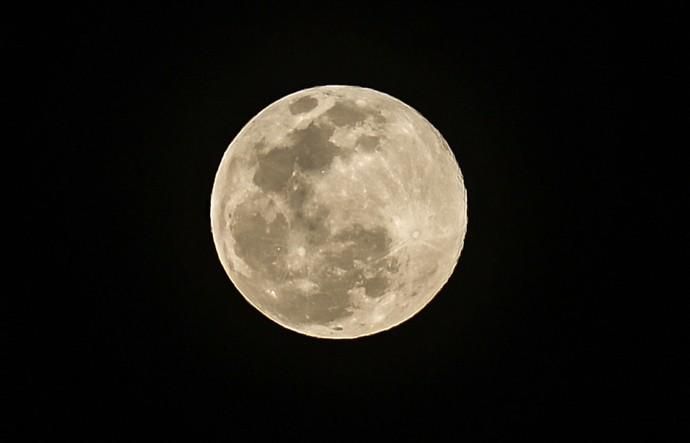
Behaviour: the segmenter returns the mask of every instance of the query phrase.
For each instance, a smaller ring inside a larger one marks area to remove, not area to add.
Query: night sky
[[[23,181],[16,186],[30,195],[17,240],[27,243],[20,259],[28,273],[15,293],[28,306],[15,317],[21,329],[22,366],[15,380],[24,402],[13,409],[25,420],[11,421],[9,431],[35,442],[34,434],[88,441],[131,441],[191,432],[199,442],[218,436],[246,442],[267,433],[308,441],[347,437],[373,442],[374,435],[433,442],[468,436],[521,438],[543,432],[553,442],[580,434],[606,440],[632,419],[618,412],[627,399],[651,393],[653,385],[637,382],[622,359],[632,337],[619,321],[631,300],[630,277],[639,267],[635,251],[642,238],[637,206],[644,194],[637,171],[646,154],[637,144],[626,142],[640,87],[630,75],[652,49],[629,38],[631,20],[624,11],[582,7],[453,9],[429,2],[307,6],[297,3],[227,2],[227,8],[54,8],[26,12],[9,27],[11,55],[17,57],[9,92],[21,97],[13,115],[26,123],[19,137]],[[457,270],[437,297],[414,318],[387,332],[352,341],[317,340],[288,331],[262,316],[237,293],[218,260],[210,230],[210,195],[215,173],[227,145],[250,118],[274,100],[301,89],[324,84],[362,85],[393,95],[421,112],[444,135],[460,164],[468,193],[468,230]],[[671,30],[682,8],[673,6],[662,14]]]

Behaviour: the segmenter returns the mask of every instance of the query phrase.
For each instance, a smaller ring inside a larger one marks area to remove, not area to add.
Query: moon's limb
[[[381,332],[405,321],[424,307],[446,283],[455,268],[462,248],[467,222],[467,197],[458,163],[441,134],[416,111],[395,98],[367,88],[344,86],[326,86],[308,89],[286,96],[266,107],[243,128],[225,152],[214,182],[211,203],[211,227],[218,254],[228,275],[243,296],[261,312],[284,327],[313,337],[350,338]]]

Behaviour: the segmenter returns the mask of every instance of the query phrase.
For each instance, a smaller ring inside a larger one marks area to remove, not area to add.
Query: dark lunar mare
[[[363,287],[369,297],[380,297],[390,285],[386,272],[396,272],[398,264],[394,257],[385,257],[390,248],[391,239],[384,227],[366,228],[357,223],[332,236],[326,224],[329,212],[325,205],[316,205],[316,209],[307,210],[306,206],[313,194],[312,181],[319,179],[321,172],[329,169],[334,157],[342,153],[339,147],[329,141],[335,129],[327,120],[320,119],[310,123],[306,128],[293,131],[286,146],[280,146],[257,156],[258,164],[252,180],[260,189],[285,201],[290,209],[288,216],[280,214],[269,224],[250,200],[238,206],[231,225],[232,233],[236,241],[236,252],[251,268],[259,271],[281,287],[278,300],[269,302],[282,304],[278,311],[290,322],[297,324],[336,322],[352,315],[349,290],[355,287]],[[294,230],[305,239],[305,248],[312,254],[319,249],[323,249],[323,257],[311,271],[312,275],[296,275],[288,271],[286,259],[288,230]],[[350,103],[338,103],[325,114],[335,125],[352,125],[364,120],[367,114]],[[285,284],[295,278],[307,278],[319,284],[317,292],[307,295],[301,290]],[[306,97],[293,103],[290,111],[305,112],[313,102]],[[362,140],[362,145],[372,148],[379,142],[373,138]],[[373,267],[367,272],[355,263],[373,263]]]
[[[274,220],[270,222],[266,220],[254,201],[248,200],[238,205],[231,220],[230,229],[235,240],[235,252],[249,266],[265,275],[275,274],[280,271],[278,262],[286,247],[288,228],[288,222],[282,214],[277,214]]]

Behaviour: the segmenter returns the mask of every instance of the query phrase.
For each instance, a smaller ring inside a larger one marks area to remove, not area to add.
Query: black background
[[[31,207],[19,220],[28,228],[18,240],[37,245],[24,248],[29,272],[18,292],[30,305],[20,321],[27,342],[17,383],[27,404],[15,408],[28,423],[12,422],[10,429],[30,439],[35,432],[88,440],[128,440],[184,431],[244,440],[267,432],[306,439],[409,437],[431,441],[464,435],[525,437],[542,430],[554,442],[582,433],[596,440],[655,420],[648,413],[622,414],[623,406],[656,390],[653,383],[641,383],[624,357],[632,338],[620,324],[634,295],[627,290],[636,271],[635,245],[642,241],[636,206],[644,195],[638,175],[647,152],[625,138],[645,127],[632,127],[629,118],[643,88],[631,74],[644,68],[652,47],[630,36],[643,34],[649,22],[620,10],[576,7],[459,9],[424,2],[328,5],[272,4],[228,3],[227,8],[58,8],[29,12],[10,29],[18,76],[7,86],[21,98],[14,114],[29,123],[19,137],[27,160],[20,189],[29,193]],[[210,231],[209,202],[214,175],[226,146],[249,119],[274,100],[303,88],[327,84],[367,86],[391,94],[419,110],[446,137],[463,171],[469,202],[468,236],[456,272],[432,303],[411,320],[387,332],[354,341],[315,340],[278,327],[250,306],[234,289],[217,258]],[[672,30],[681,7],[664,10],[665,24]]]

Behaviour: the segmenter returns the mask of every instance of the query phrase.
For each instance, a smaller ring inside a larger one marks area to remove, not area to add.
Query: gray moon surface
[[[446,284],[458,264],[467,228],[467,194],[458,162],[440,132],[416,110],[388,94],[364,87],[333,85],[305,89],[286,96],[265,107],[243,127],[224,153],[216,174],[211,196],[211,232],[218,256],[231,282],[250,304],[276,323],[292,331],[314,337],[340,339],[368,336],[401,324],[422,310]]]

